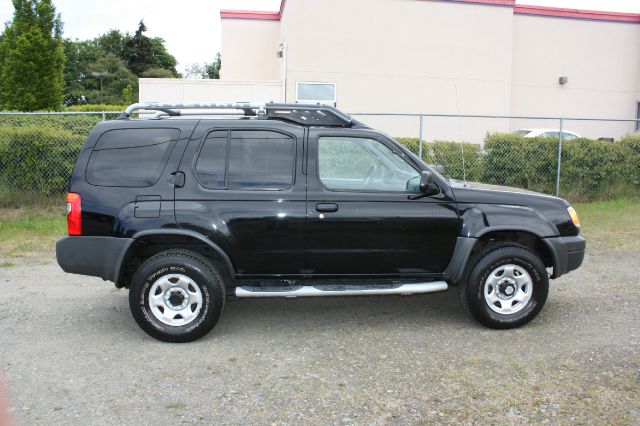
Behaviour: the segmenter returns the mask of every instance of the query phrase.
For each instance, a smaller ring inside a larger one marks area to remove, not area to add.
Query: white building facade
[[[426,0],[283,0],[279,12],[222,11],[222,59],[221,80],[217,82],[156,81],[141,79],[141,101],[271,101],[335,103],[339,108],[348,112],[399,113],[410,112],[518,116],[551,116],[635,118],[640,108],[640,14],[586,11],[518,5],[512,0],[437,1]],[[396,135],[404,134],[407,126],[401,119],[371,118]],[[618,123],[600,132],[616,137],[633,130],[632,123],[622,126]],[[521,124],[504,119],[493,123],[499,130],[516,127]],[[474,124],[466,122],[463,133]]]

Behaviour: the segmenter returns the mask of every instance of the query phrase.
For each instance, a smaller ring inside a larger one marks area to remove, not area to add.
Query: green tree
[[[60,17],[56,12],[51,0],[13,0],[14,14],[12,21],[7,24],[0,40],[0,108],[6,109],[30,111],[48,109],[59,109],[62,103],[64,90],[64,78],[63,73],[65,57],[62,40],[62,23]]]
[[[167,69],[161,68],[150,68],[144,71],[143,71],[140,77],[145,78],[174,78],[175,76],[173,72]]]
[[[88,40],[82,41],[65,39],[63,42],[65,57],[64,81],[65,85],[64,98],[65,105],[81,104],[86,102],[87,90],[87,86],[93,83],[93,77],[88,70],[89,66],[105,55],[104,51],[95,40]]]
[[[135,74],[139,76],[146,70],[153,67],[155,63],[153,53],[153,45],[152,40],[144,35],[147,29],[143,21],[140,21],[138,28],[135,33],[134,36],[125,42],[124,47],[123,57],[127,64],[127,67]]]
[[[209,64],[209,63],[205,64],[205,69],[203,74],[203,78],[214,79],[220,79],[221,58],[221,54],[218,52],[213,62]]]
[[[154,62],[154,68],[158,68],[169,71],[173,74],[169,77],[173,77],[177,78],[181,76],[176,69],[177,61],[175,57],[169,53],[164,44],[165,40],[159,37],[151,38],[152,45],[152,49]]]
[[[127,33],[123,33],[115,29],[113,29],[95,39],[98,45],[105,53],[109,53],[114,55],[126,62],[125,53],[125,47],[132,37]]]
[[[121,104],[126,102],[124,90],[131,86],[133,93],[133,97],[137,96],[138,85],[137,82],[137,76],[128,69],[122,60],[114,55],[109,53],[102,56],[87,66],[87,70],[88,76],[86,80],[85,91],[86,103],[113,104]],[[100,77],[93,76],[92,73],[106,73],[108,74],[102,78],[102,89],[100,86]]]

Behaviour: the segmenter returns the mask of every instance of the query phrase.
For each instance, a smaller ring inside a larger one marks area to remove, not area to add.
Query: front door
[[[420,173],[425,167],[396,147],[393,142],[376,132],[364,130],[345,133],[338,130],[316,130],[309,134],[309,165],[307,211],[307,273],[322,275],[351,275],[426,276],[439,274],[445,269],[453,251],[459,227],[455,203],[446,187],[437,195],[426,197],[418,192]]]

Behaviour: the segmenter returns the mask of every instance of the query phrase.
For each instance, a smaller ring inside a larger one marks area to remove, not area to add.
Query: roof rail
[[[130,118],[134,112],[142,110],[162,112],[170,116],[178,116],[182,115],[180,110],[186,109],[231,110],[242,110],[248,116],[264,115],[264,104],[240,103],[152,103],[136,103],[128,106],[121,114],[119,118],[124,119]]]
[[[357,122],[347,114],[330,105],[316,104],[274,103],[261,104],[236,102],[234,103],[136,103],[129,106],[120,115],[120,119],[127,119],[137,111],[157,111],[151,118],[157,118],[186,115],[222,115],[216,111],[193,113],[187,112],[183,114],[181,110],[242,110],[245,116],[263,119],[279,119],[304,125],[337,126],[349,127]]]

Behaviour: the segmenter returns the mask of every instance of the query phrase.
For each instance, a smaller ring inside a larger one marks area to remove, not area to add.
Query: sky
[[[183,0],[178,2],[171,0],[54,0],[54,4],[61,15],[64,23],[64,36],[68,38],[86,39],[95,37],[112,29],[133,33],[137,28],[138,22],[143,18],[148,29],[146,34],[151,37],[163,37],[167,48],[178,60],[178,71],[183,71],[188,64],[212,62],[216,54],[220,49],[220,9],[258,10],[275,11],[279,9],[280,0]],[[525,4],[593,10],[602,10],[620,12],[640,13],[640,0],[517,0],[516,4]],[[11,0],[0,0],[0,22],[4,23],[12,19],[13,9]]]

